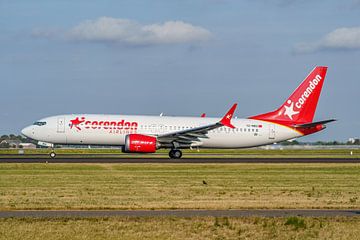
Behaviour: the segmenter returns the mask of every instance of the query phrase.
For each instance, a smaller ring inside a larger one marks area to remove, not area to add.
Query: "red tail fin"
[[[316,108],[326,74],[327,70],[327,67],[316,67],[305,79],[301,84],[291,95],[283,105],[275,111],[251,117],[249,118],[253,119],[264,120],[278,122],[305,123],[309,123],[313,121],[314,116]]]

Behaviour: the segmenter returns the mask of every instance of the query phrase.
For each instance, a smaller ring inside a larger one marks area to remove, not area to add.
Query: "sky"
[[[43,117],[69,113],[91,113],[165,115],[198,116],[203,112],[210,116],[221,117],[234,102],[238,103],[236,116],[244,118],[273,110],[279,107],[315,66],[324,65],[329,67],[314,120],[336,118],[337,122],[329,124],[327,130],[303,138],[302,141],[335,140],[344,141],[351,137],[360,137],[360,112],[359,102],[360,78],[360,0],[184,0],[91,0],[65,0],[61,1],[49,0],[0,0],[0,134],[20,133],[22,128]]]

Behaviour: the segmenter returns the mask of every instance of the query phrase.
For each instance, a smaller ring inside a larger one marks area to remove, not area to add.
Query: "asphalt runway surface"
[[[252,216],[267,217],[287,217],[292,216],[315,217],[333,217],[338,216],[353,217],[360,216],[360,209],[356,210],[333,210],[323,209],[295,210],[292,209],[288,210],[280,209],[278,210],[91,210],[87,211],[83,210],[46,210],[36,211],[32,210],[16,211],[0,211],[0,218],[22,218],[26,217],[39,218],[48,218],[71,217],[83,218],[96,217],[160,217],[164,216],[179,217],[248,217]]]
[[[0,163],[360,163],[360,158],[219,158],[221,157],[213,158],[183,158],[179,159],[159,158],[151,158],[147,157],[143,158],[117,158],[95,157],[85,157],[81,158],[69,157],[65,157],[59,156],[54,159],[48,158],[33,157],[11,158],[0,158]]]

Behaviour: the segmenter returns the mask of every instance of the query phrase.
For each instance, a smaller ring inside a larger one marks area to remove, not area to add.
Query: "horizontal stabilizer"
[[[298,128],[310,128],[315,127],[319,125],[323,125],[331,122],[336,121],[336,119],[329,119],[331,120],[326,120],[322,121],[309,123],[303,124],[299,124],[293,125],[293,127]]]

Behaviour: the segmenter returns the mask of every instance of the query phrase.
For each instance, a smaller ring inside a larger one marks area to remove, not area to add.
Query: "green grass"
[[[282,149],[274,149],[270,150],[260,149],[200,149],[200,151],[187,149],[188,150],[183,150],[184,157],[197,157],[201,158],[206,157],[219,157],[219,155],[226,158],[233,157],[248,157],[252,158],[271,157],[278,158],[287,157],[301,157],[305,158],[309,157],[322,158],[360,158],[360,149]],[[70,155],[74,157],[145,157],[143,158],[152,157],[168,158],[168,150],[162,149],[153,154],[122,154],[120,149],[56,149],[56,153],[59,155]],[[26,158],[28,154],[36,154],[45,157],[50,153],[51,149],[25,149],[23,155],[18,155],[19,149],[0,149],[0,158],[18,157],[22,157]],[[352,155],[349,153],[352,152]]]
[[[346,209],[360,208],[360,164],[203,164],[52,164],[40,163],[38,164],[0,164],[0,210],[33,209],[231,209],[300,208],[304,209],[313,208],[342,208]]]
[[[306,228],[306,224],[304,219],[297,217],[290,217],[286,220],[285,225],[289,225],[293,226],[295,230],[299,230],[297,229],[301,228],[305,229]]]
[[[137,218],[133,217],[113,217],[109,218],[72,218],[34,219],[28,218],[0,219],[0,239],[24,240],[51,239],[71,240],[86,239],[157,239],[228,239],[321,239],[359,239],[360,231],[360,217],[347,218],[345,217],[321,218],[294,218],[297,222],[301,222],[301,227],[294,228],[293,224],[288,224],[289,219],[285,218],[262,218],[258,217],[234,218],[197,217],[191,218],[157,217]]]

